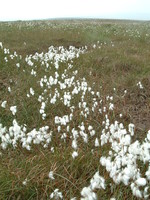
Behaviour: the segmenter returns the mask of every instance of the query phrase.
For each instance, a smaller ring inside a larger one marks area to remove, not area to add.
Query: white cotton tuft
[[[72,154],[73,159],[74,159],[78,156],[78,152],[74,151]]]
[[[53,171],[50,171],[48,176],[50,176],[48,177],[52,180],[56,179],[54,177],[54,175]]]
[[[22,183],[23,185],[27,185],[27,177]]]
[[[2,109],[3,108],[6,108],[7,101],[3,101],[1,104]]]
[[[146,184],[147,183],[145,178],[141,178],[137,179],[135,183],[139,186],[145,186]]]
[[[10,108],[10,112],[11,111],[13,115],[15,115],[17,111],[17,106],[11,106]]]
[[[92,179],[91,178],[91,182],[90,180],[92,190],[98,189],[102,189],[100,188],[105,189],[105,179],[99,175],[99,172],[96,172]]]
[[[84,187],[81,192],[81,195],[85,198],[81,198],[81,200],[97,200],[97,195],[96,197],[95,191],[94,193],[90,187]]]
[[[55,189],[53,193],[51,193],[50,198],[51,199],[55,198],[53,199],[60,199],[58,198],[63,199],[63,197],[62,192],[59,192],[59,189]]]
[[[97,137],[95,140],[95,147],[99,147],[100,145]]]

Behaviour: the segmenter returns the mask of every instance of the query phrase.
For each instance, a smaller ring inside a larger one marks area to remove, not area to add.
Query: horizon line
[[[117,21],[115,20],[124,21],[144,21],[142,22],[146,21],[150,21],[150,19],[137,19],[133,18],[135,19],[131,18],[112,18],[96,17],[51,17],[49,18],[39,18],[25,19],[21,19],[5,20],[0,20],[0,22],[17,22],[22,21],[20,22],[27,21],[39,21],[54,20],[75,20],[73,19],[82,20],[108,20]]]

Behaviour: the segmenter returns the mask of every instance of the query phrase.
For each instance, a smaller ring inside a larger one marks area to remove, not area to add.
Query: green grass
[[[136,135],[135,138],[145,139],[145,134],[150,128],[149,119],[150,121],[150,94],[149,90],[150,84],[150,54],[149,50],[150,40],[150,23],[146,22],[119,21],[83,20],[57,21],[47,21],[0,23],[0,42],[3,42],[3,46],[10,49],[11,52],[15,51],[25,58],[26,55],[33,54],[37,52],[47,52],[48,47],[52,45],[57,46],[63,46],[67,48],[72,45],[78,48],[86,45],[88,48],[87,52],[79,57],[79,59],[74,59],[74,67],[79,71],[78,78],[85,77],[90,86],[95,81],[94,90],[100,92],[105,104],[105,96],[113,94],[116,109],[112,115],[111,120],[119,119],[119,113],[123,114],[123,121],[126,126],[129,122],[133,122],[137,128],[137,134],[140,130],[140,136]],[[91,151],[93,144],[93,140],[87,145],[80,141],[79,157],[72,161],[71,153],[72,151],[71,142],[68,138],[68,143],[61,143],[59,138],[56,133],[53,140],[53,145],[55,148],[55,154],[51,153],[50,148],[46,149],[40,146],[33,145],[32,151],[23,150],[20,144],[15,150],[11,147],[6,150],[1,150],[0,165],[0,199],[12,199],[16,200],[23,199],[27,200],[32,199],[49,199],[49,196],[55,188],[59,188],[63,193],[64,199],[68,200],[74,196],[80,199],[80,193],[82,188],[89,185],[89,181],[99,168],[100,173],[106,180],[107,186],[106,190],[97,191],[98,199],[105,200],[115,197],[118,200],[124,200],[129,199],[136,200],[137,198],[132,195],[130,188],[122,184],[116,185],[113,183],[105,169],[99,163],[99,159],[101,155],[105,155],[108,151],[107,147],[96,149],[92,155]],[[37,77],[32,77],[28,75],[32,72],[25,64],[24,59],[20,62],[25,72],[15,67],[17,60],[9,61],[7,65],[2,59],[5,55],[0,52],[0,103],[6,99],[9,105],[18,105],[18,111],[16,117],[19,124],[27,124],[30,130],[49,124],[48,125],[57,133],[56,127],[51,119],[56,115],[61,115],[68,113],[68,109],[63,107],[60,103],[47,107],[48,118],[43,122],[38,109],[40,104],[35,100],[42,91],[37,84],[38,79],[46,74],[37,61]],[[8,127],[12,124],[13,117],[8,109],[4,110],[0,109],[0,123]],[[102,129],[101,124],[101,120],[96,111],[90,120],[99,137]],[[35,96],[29,101],[26,95],[30,87],[35,88]],[[78,116],[78,110],[74,122],[70,126],[77,127],[78,123],[82,121]],[[54,170],[55,181],[51,181],[48,177],[49,170]],[[144,84],[144,91],[137,90],[136,84],[140,81]],[[9,85],[12,89],[12,93],[8,94],[7,89]],[[127,96],[122,98],[125,88],[128,92]],[[90,106],[91,102],[90,96],[85,97]],[[26,187],[21,183],[27,178],[28,180]],[[76,106],[78,104],[79,96],[74,101]],[[92,48],[94,44],[101,47]],[[66,66],[62,64],[62,72]],[[116,88],[116,94],[114,94],[113,88]],[[141,95],[145,95],[144,100]]]

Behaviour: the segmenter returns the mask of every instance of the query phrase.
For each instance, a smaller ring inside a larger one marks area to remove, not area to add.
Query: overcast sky
[[[0,21],[19,20],[41,19],[54,18],[79,17],[102,18],[106,18],[111,19],[109,18],[124,19],[133,19],[150,20],[150,0],[0,0]]]

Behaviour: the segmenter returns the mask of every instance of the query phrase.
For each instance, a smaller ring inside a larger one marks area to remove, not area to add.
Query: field
[[[150,109],[150,22],[109,20],[96,20],[57,20],[5,22],[0,22],[0,200],[35,200],[57,199],[74,200],[123,200],[150,199]]]

